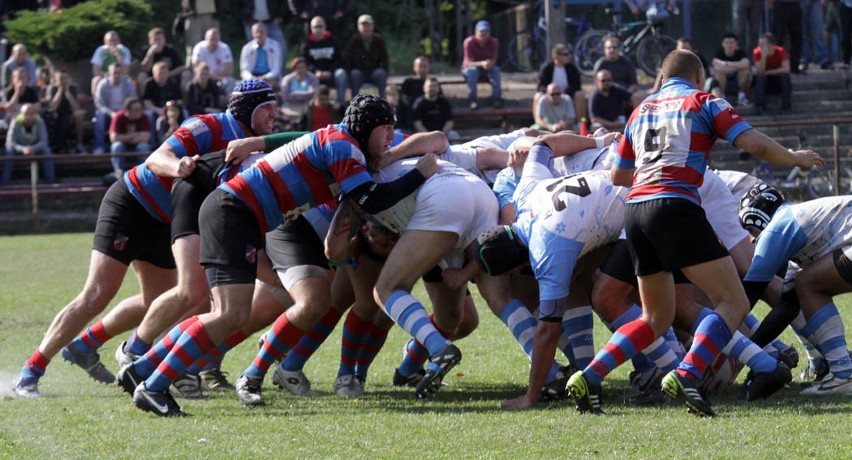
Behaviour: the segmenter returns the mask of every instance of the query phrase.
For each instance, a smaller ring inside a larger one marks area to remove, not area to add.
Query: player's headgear
[[[252,125],[253,116],[256,110],[260,107],[267,104],[274,104],[277,100],[274,92],[269,84],[262,80],[250,79],[241,81],[234,89],[229,101],[227,110],[234,116],[234,118],[245,126],[255,131],[255,129]]]
[[[362,151],[366,153],[368,145],[369,138],[372,132],[376,127],[389,124],[394,126],[396,119],[393,107],[385,100],[375,96],[367,94],[358,94],[351,100],[349,105],[346,109],[342,123],[356,140]]]
[[[752,186],[743,198],[740,203],[739,219],[742,226],[747,229],[755,229],[759,231],[764,230],[777,210],[785,203],[785,199],[782,193],[773,186],[761,183]]]
[[[529,261],[529,249],[518,240],[511,225],[499,225],[491,228],[480,234],[474,243],[475,259],[481,269],[490,275],[496,276],[501,275]]]

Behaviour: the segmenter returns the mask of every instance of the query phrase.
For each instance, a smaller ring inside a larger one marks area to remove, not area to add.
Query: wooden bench
[[[501,127],[505,133],[509,131],[509,124],[508,122],[510,118],[518,118],[525,117],[529,119],[533,117],[531,108],[484,108],[476,110],[453,110],[453,118],[457,120],[467,118],[499,118],[501,121]]]

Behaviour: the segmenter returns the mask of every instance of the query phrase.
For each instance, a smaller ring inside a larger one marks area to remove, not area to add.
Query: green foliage
[[[70,61],[76,59],[88,59],[96,47],[102,44],[104,33],[109,30],[118,30],[124,43],[145,43],[147,31],[154,16],[150,5],[142,0],[98,0],[84,2],[55,14],[24,11],[17,18],[6,23],[8,37],[14,43],[24,43],[35,57],[44,56]]]
[[[418,401],[410,388],[394,388],[389,381],[408,335],[394,327],[383,350],[371,367],[365,397],[349,399],[335,397],[332,390],[340,354],[340,326],[304,369],[319,395],[311,398],[297,398],[276,389],[268,377],[264,384],[265,408],[245,409],[233,394],[218,393],[203,401],[178,400],[193,417],[163,420],[137,410],[115,386],[99,385],[56,356],[40,384],[45,397],[32,401],[6,399],[10,381],[38,343],[55,313],[84,286],[92,234],[73,234],[0,238],[0,252],[9,262],[0,266],[0,399],[0,458],[333,458],[360,459],[409,458],[427,455],[436,458],[725,458],[849,458],[852,404],[848,396],[806,398],[798,394],[803,385],[797,381],[768,400],[749,403],[737,401],[737,387],[711,398],[720,417],[709,421],[688,415],[682,406],[638,407],[623,403],[629,365],[619,367],[604,383],[604,416],[579,415],[566,401],[519,412],[501,411],[498,401],[522,394],[530,365],[507,329],[472,288],[480,316],[479,330],[458,343],[465,356],[445,381],[449,384],[431,401]],[[256,353],[257,333],[227,354],[223,367],[233,381]],[[101,349],[101,360],[113,371],[117,370],[111,351],[128,335],[122,332]],[[139,291],[131,272],[112,304]],[[848,321],[852,309],[850,295],[837,296],[837,306]],[[600,348],[611,335],[599,322],[595,322],[595,345]],[[797,346],[804,362],[806,356],[789,330],[782,339]],[[416,286],[413,295],[426,300],[422,285]]]

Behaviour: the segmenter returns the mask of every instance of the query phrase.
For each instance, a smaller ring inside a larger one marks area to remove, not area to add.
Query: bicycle
[[[796,165],[786,176],[779,176],[774,173],[770,163],[757,159],[750,174],[779,189],[788,199],[802,201],[835,195],[835,173],[832,168],[818,168],[814,166],[808,170],[803,170]],[[840,186],[841,193],[848,194],[852,188],[852,169],[843,166]],[[799,131],[797,151],[806,148],[807,142],[807,134],[803,131]],[[741,157],[750,155],[745,152],[741,152]]]
[[[508,41],[507,56],[509,65],[516,70],[523,72],[537,71],[549,58],[549,51],[547,47],[547,38],[548,30],[545,16],[541,14],[534,28],[519,31]],[[591,30],[591,26],[584,16],[577,18],[565,17],[564,21],[566,28],[566,37],[570,29],[574,29],[574,36],[580,36],[587,31]]]
[[[661,68],[663,60],[667,54],[676,48],[676,40],[662,33],[661,29],[668,14],[653,14],[649,11],[645,20],[622,23],[620,11],[607,8],[605,11],[612,16],[612,26],[608,29],[592,29],[585,32],[577,42],[574,48],[575,63],[581,72],[588,76],[593,76],[595,63],[604,55],[603,41],[607,36],[614,35],[620,38],[624,55],[634,57],[634,62],[649,76],[653,78],[657,76]]]

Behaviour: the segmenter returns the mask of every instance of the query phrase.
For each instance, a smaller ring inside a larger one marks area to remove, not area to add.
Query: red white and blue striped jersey
[[[720,137],[732,142],[743,132],[752,128],[725,100],[695,89],[693,85],[681,78],[670,78],[664,82],[659,92],[648,97],[633,111],[626,126],[615,163],[617,167],[625,169],[636,168],[627,202],[637,202],[661,198],[685,198],[700,205],[700,197],[697,190],[702,183],[711,149],[716,139]]]
[[[338,124],[329,126],[305,135],[273,151],[253,166],[219,187],[240,199],[255,214],[262,232],[267,232],[286,220],[294,219],[304,212],[319,205],[334,200],[340,191],[348,193],[362,184],[372,182],[372,176],[367,172],[365,156],[359,148],[356,141],[343,126]]]
[[[208,153],[226,148],[229,141],[244,138],[245,134],[234,117],[227,111],[222,113],[196,116],[185,120],[181,125],[164,143],[173,149],[178,158]],[[170,224],[172,215],[170,193],[174,178],[158,176],[143,163],[125,172],[123,179],[131,193],[155,219]]]

